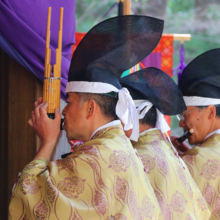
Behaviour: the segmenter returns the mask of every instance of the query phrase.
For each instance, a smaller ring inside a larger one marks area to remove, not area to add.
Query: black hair
[[[101,111],[104,116],[111,119],[115,120],[119,118],[117,117],[116,112],[116,106],[118,99],[107,95],[96,94],[90,93],[76,93],[79,97],[79,102],[81,102],[83,103],[92,99],[97,103],[100,108]]]
[[[142,124],[146,124],[152,127],[155,127],[156,125],[157,118],[157,114],[155,106],[152,106],[150,109],[145,115],[143,119],[140,119],[140,123]]]
[[[214,105],[216,109],[216,118],[220,118],[220,105]],[[198,108],[203,109],[207,108],[209,106],[197,106]]]

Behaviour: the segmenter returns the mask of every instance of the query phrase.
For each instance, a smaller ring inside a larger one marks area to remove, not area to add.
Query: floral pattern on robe
[[[216,133],[204,141],[200,145],[195,147],[181,155],[183,159],[187,165],[190,171],[192,176],[199,188],[202,194],[205,199],[209,209],[211,211],[211,215],[210,220],[215,220],[220,219],[220,134]]]
[[[164,138],[161,133],[158,129],[154,129],[140,135],[138,142],[132,142],[134,147],[137,151],[143,163],[145,168],[145,172],[153,188],[161,208],[163,214],[160,217],[160,219],[169,220],[184,219],[182,220],[191,219],[205,220],[210,218],[210,212],[207,207],[206,203],[199,190],[192,178],[189,171],[183,161],[182,161],[185,166],[185,171],[180,163],[180,159],[175,155],[173,150],[166,140]]]
[[[49,162],[43,159],[34,160],[24,168],[18,181],[13,191],[9,209],[9,219],[43,219],[47,220],[62,219],[79,220],[86,219],[121,220],[138,219],[142,220],[147,219],[159,219],[160,207],[153,190],[145,174],[140,160],[136,155],[130,142],[125,135],[121,125],[117,125],[102,129],[95,133],[91,140],[81,145],[74,149],[74,153],[62,160],[58,160],[53,162]]]

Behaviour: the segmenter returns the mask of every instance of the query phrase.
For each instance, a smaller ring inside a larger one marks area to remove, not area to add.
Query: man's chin
[[[68,140],[73,140],[75,139],[72,139],[71,134],[70,136],[66,130],[65,129],[66,133],[66,136]]]
[[[80,139],[73,135],[67,133],[69,132],[66,132],[66,136],[68,140],[77,141],[75,140],[80,140]]]
[[[193,140],[189,140],[188,138],[188,141],[190,145],[194,145],[194,144]]]

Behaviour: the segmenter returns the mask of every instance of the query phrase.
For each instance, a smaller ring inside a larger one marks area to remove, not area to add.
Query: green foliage
[[[77,0],[76,3],[75,11],[76,15],[76,32],[86,32],[90,29],[95,25],[100,22],[102,17],[110,8],[116,1],[117,0],[101,0],[103,1],[97,0]],[[111,12],[105,19],[106,19],[110,17],[117,16],[118,10],[116,6]]]
[[[193,0],[168,0],[167,9],[168,12],[171,13],[176,13],[178,12],[192,10],[190,9],[194,8],[195,1]]]
[[[220,16],[219,12],[220,8],[220,4],[215,3],[211,3],[206,7],[206,11],[200,13],[196,13],[196,9],[194,7],[194,0],[185,1],[175,0],[169,0],[167,7],[167,18],[165,22],[165,28],[164,32],[167,33],[191,34],[191,40],[184,42],[184,46],[186,51],[185,58],[185,63],[187,64],[193,59],[197,56],[206,51],[215,48],[219,47],[220,41],[219,39],[220,29],[215,27],[219,27]],[[180,42],[174,42],[174,67],[178,65],[179,61],[179,56]],[[204,13],[203,20],[199,17],[202,13]]]
[[[186,52],[185,59],[185,63],[187,64],[194,58],[200,54],[210,49],[219,47],[220,43],[219,37],[220,31],[219,27],[220,15],[220,4],[218,1],[214,2],[213,0],[208,3],[204,0],[200,0],[200,4],[208,4],[207,10],[205,16],[205,21],[201,21],[200,19],[197,19],[198,13],[196,13],[195,4],[196,0],[189,0],[185,1],[181,0],[168,0],[166,10],[166,18],[165,22],[164,33],[174,33],[191,34],[191,41],[184,42]],[[100,22],[102,17],[117,0],[77,0],[76,3],[76,32],[87,32],[91,27]],[[133,1],[132,2],[132,9],[135,11],[142,9],[139,14],[144,14],[144,3],[149,0],[137,0],[138,2]],[[179,64],[179,56],[180,42],[176,41],[174,45],[174,67]],[[118,10],[117,5],[109,14],[105,19],[110,17],[117,16]],[[155,12],[156,18],[158,16]],[[160,0],[159,2],[164,0]]]

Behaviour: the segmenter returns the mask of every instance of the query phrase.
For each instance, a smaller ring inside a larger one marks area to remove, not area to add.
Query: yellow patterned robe
[[[33,161],[25,167],[13,192],[9,208],[9,219],[38,219],[53,220],[58,219],[62,220],[101,219],[108,220],[153,219],[157,219],[160,213],[160,209],[159,205],[149,181],[144,173],[142,163],[136,155],[129,140],[125,136],[123,129],[121,125],[117,125],[102,129],[95,133],[91,140],[78,147],[73,154],[62,160],[51,162],[41,159]]]
[[[199,188],[203,195],[212,214],[209,220],[215,220],[220,219],[220,134],[217,133],[206,139],[202,144],[201,144],[184,153],[182,157],[189,169],[192,176]]]
[[[151,129],[145,133],[140,134],[138,142],[133,142],[133,146],[137,151],[143,163],[145,168],[145,172],[153,188],[159,202],[163,215],[160,219],[173,220],[178,220],[176,219],[185,220],[195,219],[202,220],[209,219],[210,213],[208,209],[204,199],[201,194],[198,188],[192,178],[185,164],[186,169],[184,170],[177,156],[174,155],[174,152],[170,145],[164,139],[161,133],[158,129]]]

